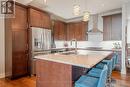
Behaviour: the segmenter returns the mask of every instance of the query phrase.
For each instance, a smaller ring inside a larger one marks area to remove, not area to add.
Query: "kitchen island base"
[[[36,85],[36,87],[72,87],[72,66],[70,65],[65,64],[61,63],[51,62],[52,61],[40,60],[40,59],[36,61],[36,75],[37,79],[35,80],[37,80]]]

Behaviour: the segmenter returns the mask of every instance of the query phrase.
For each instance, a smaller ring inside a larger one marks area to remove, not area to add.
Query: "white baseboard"
[[[5,78],[5,74],[3,73],[4,74],[0,74],[0,78]]]

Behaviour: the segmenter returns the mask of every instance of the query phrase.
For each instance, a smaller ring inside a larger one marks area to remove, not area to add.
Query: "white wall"
[[[4,77],[5,69],[5,47],[4,44],[5,46],[5,41],[4,34],[5,36],[4,27],[4,19],[0,17],[0,78],[3,78]]]
[[[126,4],[127,17],[127,43],[130,43],[130,2]]]
[[[122,42],[120,41],[95,41],[97,42],[89,41],[78,41],[77,46],[78,48],[82,48],[95,47],[102,47],[104,49],[110,49],[114,48],[114,47],[113,43],[117,42],[121,43],[119,44],[122,45]],[[64,48],[64,41],[55,41],[56,47],[59,48]],[[68,45],[68,47],[73,47],[70,45],[70,41],[67,41]],[[73,46],[75,46],[74,44]]]

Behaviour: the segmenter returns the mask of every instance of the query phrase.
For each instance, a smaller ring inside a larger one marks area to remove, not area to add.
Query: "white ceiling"
[[[56,15],[61,17],[65,19],[69,19],[77,17],[73,15],[73,7],[75,0],[47,0],[47,7],[44,6],[43,1],[45,0],[15,0],[17,1],[24,4],[30,4],[32,5],[48,11],[55,14]],[[91,14],[95,14],[100,13],[105,11],[114,9],[119,8],[121,8],[122,4],[127,2],[130,1],[130,0],[76,0],[76,1],[81,7],[81,14],[78,16],[82,16],[82,14],[85,9],[91,12]]]

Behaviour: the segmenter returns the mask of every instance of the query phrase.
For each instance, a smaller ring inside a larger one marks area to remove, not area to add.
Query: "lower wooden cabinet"
[[[43,60],[38,59],[36,62],[36,87],[73,87],[72,84],[72,66],[70,65],[59,63],[49,61]]]

